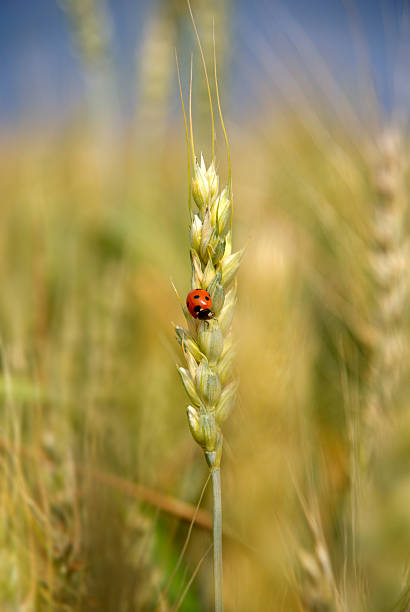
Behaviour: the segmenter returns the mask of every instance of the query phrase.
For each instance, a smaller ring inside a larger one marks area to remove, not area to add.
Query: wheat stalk
[[[192,58],[189,106],[189,130],[184,104],[178,62],[177,67],[181,100],[185,123],[188,152],[188,171],[191,180],[191,154],[193,169],[188,200],[189,206],[189,222],[191,274],[191,289],[205,289],[211,297],[213,318],[209,320],[199,320],[192,317],[184,301],[180,301],[187,324],[187,328],[175,326],[177,340],[181,344],[187,367],[178,368],[183,383],[191,403],[187,408],[188,423],[193,438],[202,448],[211,473],[213,494],[213,544],[215,612],[223,612],[222,529],[222,502],[220,469],[223,443],[222,426],[234,407],[238,385],[233,373],[235,350],[231,332],[231,325],[237,298],[236,277],[244,249],[232,253],[232,194],[230,150],[220,102],[216,62],[215,35],[213,30],[213,58],[215,89],[218,111],[227,149],[228,165],[228,184],[221,190],[215,162],[215,125],[211,91],[205,59],[194,17],[188,0],[188,7],[198,44],[208,93],[211,124],[211,139],[212,161],[207,169],[202,153],[199,162],[195,154],[192,120]]]
[[[407,289],[406,263],[407,247],[404,237],[404,203],[402,181],[401,145],[398,131],[391,129],[384,132],[378,143],[377,158],[373,175],[375,199],[373,226],[373,249],[370,256],[370,261],[375,287],[375,341],[369,381],[369,389],[366,419],[374,433],[380,433],[393,418],[392,406],[402,378],[405,341],[403,324]]]
[[[188,328],[175,326],[177,338],[182,347],[187,367],[178,368],[183,383],[191,403],[187,408],[188,423],[193,438],[202,448],[212,476],[214,499],[214,572],[217,576],[215,587],[215,610],[222,610],[222,518],[220,468],[223,442],[222,426],[234,406],[238,385],[233,375],[233,364],[235,353],[231,332],[231,325],[237,297],[236,276],[244,250],[232,253],[232,234],[231,230],[232,200],[230,187],[219,190],[219,178],[216,172],[214,159],[207,169],[202,155],[200,163],[194,158],[192,193],[197,211],[190,210],[191,268],[191,289],[206,289],[211,295],[214,318],[208,321],[200,321],[193,319],[184,302],[182,306]]]
[[[97,138],[101,140],[98,154],[109,161],[109,155],[113,148],[110,144],[113,136],[118,105],[118,100],[115,93],[117,89],[115,79],[113,58],[112,37],[113,26],[109,8],[105,0],[61,0],[61,6],[67,17],[70,27],[76,51],[84,71],[89,112],[89,117],[95,130]]]

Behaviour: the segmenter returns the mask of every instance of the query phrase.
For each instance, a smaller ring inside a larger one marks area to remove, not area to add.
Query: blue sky
[[[335,79],[340,82],[352,83],[356,72],[357,56],[354,50],[351,23],[355,23],[358,15],[362,39],[370,58],[379,96],[386,108],[393,104],[392,73],[401,67],[403,78],[400,87],[403,96],[407,96],[407,85],[404,81],[408,66],[401,66],[395,56],[398,52],[397,43],[408,20],[403,18],[409,8],[409,0],[284,0],[280,3],[275,0],[231,0],[232,30],[231,81],[235,99],[240,100],[247,107],[251,102],[253,88],[244,86],[244,74],[254,73],[254,79],[267,80],[266,69],[258,56],[263,48],[270,48],[274,57],[282,57],[287,51],[292,52],[292,42],[288,35],[297,25],[315,46]],[[11,127],[32,118],[61,121],[81,106],[84,94],[84,82],[81,66],[76,56],[65,16],[57,0],[2,0],[0,4],[0,49],[1,67],[0,90],[0,125]],[[140,43],[148,15],[155,3],[151,0],[110,0],[108,4],[113,23],[113,40],[120,85],[120,94],[126,105],[135,90],[132,81],[135,77],[135,51]],[[303,68],[303,59],[295,53],[294,60]],[[351,18],[352,13],[348,6],[352,6],[356,17]]]

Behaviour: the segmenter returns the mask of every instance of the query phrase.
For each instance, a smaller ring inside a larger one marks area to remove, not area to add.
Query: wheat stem
[[[213,548],[214,570],[214,590],[215,612],[223,612],[223,577],[222,554],[222,506],[221,483],[220,468],[211,469],[212,478],[213,500]]]

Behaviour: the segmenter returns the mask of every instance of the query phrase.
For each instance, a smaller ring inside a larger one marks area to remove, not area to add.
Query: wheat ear
[[[223,440],[222,426],[233,408],[238,386],[233,374],[233,365],[235,350],[232,339],[231,326],[237,297],[236,276],[244,250],[232,253],[232,235],[231,231],[232,201],[230,186],[219,191],[219,178],[216,172],[214,159],[207,169],[202,155],[200,163],[194,158],[193,170],[192,193],[195,209],[190,208],[190,230],[191,288],[207,289],[211,297],[214,318],[208,321],[196,321],[188,311],[184,301],[182,305],[188,328],[175,326],[177,339],[181,345],[187,366],[178,368],[181,378],[190,401],[187,411],[188,423],[193,438],[202,448],[212,476],[214,509],[213,537],[214,541],[215,607],[216,612],[223,610],[222,589],[222,516],[220,470]]]
[[[407,247],[404,237],[404,215],[405,211],[402,182],[401,145],[398,131],[391,129],[385,132],[379,142],[378,157],[374,173],[374,184],[376,196],[374,211],[373,236],[373,248],[370,261],[375,283],[375,300],[376,304],[375,323],[376,340],[373,353],[372,368],[370,373],[367,418],[380,435],[386,425],[386,420],[391,421],[396,392],[399,388],[403,372],[404,349],[405,345],[403,321],[407,296],[408,281],[405,272],[406,267]]]

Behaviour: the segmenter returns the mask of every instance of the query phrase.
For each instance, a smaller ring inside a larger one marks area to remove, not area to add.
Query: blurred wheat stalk
[[[370,368],[368,409],[366,417],[369,425],[373,431],[373,444],[377,446],[389,422],[394,424],[397,395],[404,369],[406,346],[404,319],[408,288],[408,278],[406,271],[408,260],[408,242],[405,237],[404,217],[406,209],[403,180],[403,153],[399,129],[390,129],[385,131],[376,146],[373,176],[375,198],[373,222],[373,249],[370,255],[370,263],[374,281],[375,291],[374,303],[375,307],[374,319],[375,339]]]

